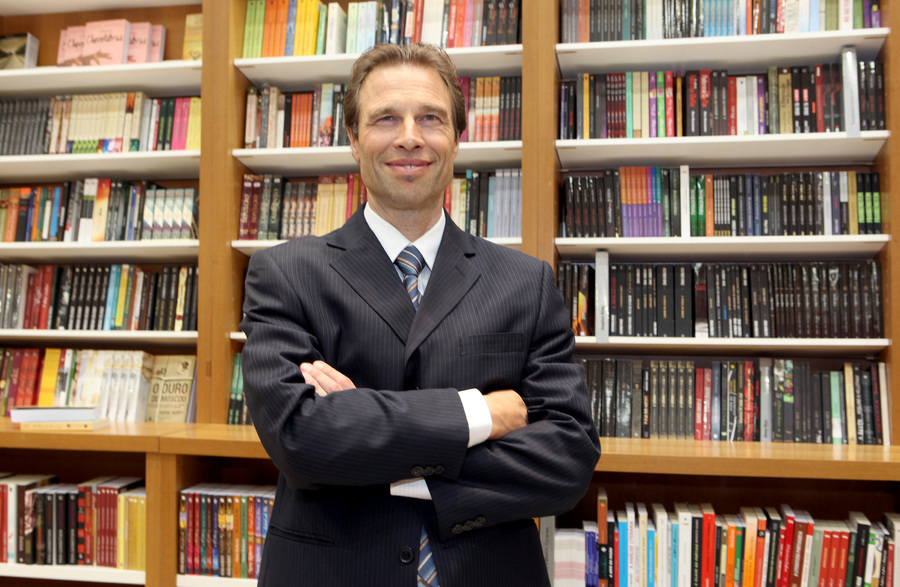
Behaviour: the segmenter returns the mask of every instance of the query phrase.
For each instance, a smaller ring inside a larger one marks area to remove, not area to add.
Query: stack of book
[[[24,428],[47,429],[92,429],[104,422],[188,422],[193,420],[196,357],[192,355],[151,355],[143,351],[46,348],[42,349],[9,349],[0,349],[0,414],[12,416],[13,422],[22,422]]]
[[[553,552],[553,575],[562,579],[554,584],[607,586],[622,585],[892,585],[900,553],[897,549],[900,529],[900,514],[887,512],[875,519],[862,512],[852,511],[839,520],[814,517],[808,512],[783,504],[779,507],[742,507],[734,514],[717,513],[712,504],[678,502],[668,511],[663,505],[626,502],[622,508],[612,508],[601,487],[597,520],[585,521],[581,529],[558,529],[548,536],[544,546]],[[572,577],[576,569],[583,572],[578,578]]]
[[[73,266],[0,264],[0,328],[52,330],[89,330],[112,331],[121,330],[196,331],[198,286],[197,266],[163,266],[155,270],[128,264]]]
[[[761,34],[817,32],[881,27],[881,2],[862,3],[849,0],[820,0],[805,3],[799,0],[741,0],[736,2],[685,0],[615,0],[610,2],[585,4],[575,0],[565,0],[562,4],[561,31],[564,44],[606,41],[752,35]]]
[[[730,75],[724,70],[704,69],[685,71],[636,71],[596,74],[584,73],[562,83],[560,106],[560,139],[625,138],[654,138],[684,136],[731,136],[877,130],[885,130],[883,64],[879,61],[857,61],[855,50],[849,47],[842,55],[841,62],[789,67],[770,66],[766,73],[750,75]]]
[[[200,146],[201,97],[149,98],[142,91],[83,95],[64,95],[52,97],[0,99],[0,155],[114,153],[144,151],[197,150]]]
[[[521,0],[380,0],[323,3],[318,0],[288,0],[273,3],[262,0],[248,0],[244,26],[243,58],[248,58],[352,53],[360,53],[378,43],[407,44],[414,42],[424,42],[447,48],[471,47],[516,44],[521,37]]]
[[[864,361],[828,363],[779,358],[683,360],[658,360],[591,358],[581,360],[586,370],[595,424],[600,436],[632,438],[685,438],[699,440],[761,442],[799,442],[816,444],[891,445],[889,401],[890,390],[884,364]]]
[[[164,26],[147,22],[130,22],[124,18],[100,21],[90,21],[83,25],[68,26],[60,31],[57,66],[75,66],[131,64],[163,61],[164,55],[166,30]]]
[[[55,565],[83,565],[144,571],[146,565],[146,492],[143,479],[127,476],[99,477],[76,484],[60,484],[56,475],[19,475],[1,474],[0,479],[0,499],[4,514],[0,520],[0,564]]]
[[[178,574],[253,579],[258,577],[275,494],[275,486],[228,485],[215,483],[203,483],[180,491],[178,551]]]

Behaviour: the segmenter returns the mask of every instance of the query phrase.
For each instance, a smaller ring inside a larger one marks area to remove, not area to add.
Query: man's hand
[[[315,387],[315,392],[319,395],[324,396],[334,392],[349,389],[355,389],[354,383],[347,377],[323,361],[316,361],[313,363],[301,363],[300,369],[306,383]]]
[[[506,389],[492,392],[484,395],[492,420],[492,428],[489,439],[498,439],[515,430],[525,427],[528,423],[527,407],[518,393],[513,390]]]

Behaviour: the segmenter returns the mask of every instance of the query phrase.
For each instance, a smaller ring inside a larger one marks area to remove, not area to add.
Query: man
[[[460,134],[465,127],[464,105],[452,62],[440,49],[419,44],[410,46],[379,45],[360,57],[354,68],[343,106],[352,149],[370,200],[339,229],[323,237],[298,239],[253,255],[246,280],[243,369],[247,402],[262,443],[281,473],[261,567],[260,587],[291,585],[317,587],[439,585],[443,587],[549,585],[533,517],[558,514],[574,506],[584,494],[599,455],[582,369],[573,362],[574,338],[549,264],[474,237],[457,228],[442,210],[444,188],[450,183]],[[434,564],[429,577],[418,581],[419,564]]]

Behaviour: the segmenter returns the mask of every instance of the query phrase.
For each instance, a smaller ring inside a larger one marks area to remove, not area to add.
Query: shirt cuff
[[[390,486],[390,493],[392,496],[403,497],[432,501],[432,497],[424,479],[408,479],[392,483]]]
[[[484,397],[478,389],[473,388],[457,392],[462,403],[469,427],[469,438],[468,447],[470,448],[483,442],[489,438],[492,428],[492,420],[491,415]]]

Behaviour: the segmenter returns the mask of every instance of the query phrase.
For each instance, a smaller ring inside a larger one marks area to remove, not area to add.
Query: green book
[[[321,3],[318,3],[318,15],[319,21],[316,46],[316,55],[321,55],[325,53],[325,38],[327,19],[327,9],[325,5]]]
[[[633,138],[633,120],[634,116],[633,107],[633,72],[625,72],[625,95],[626,117],[626,138]]]

